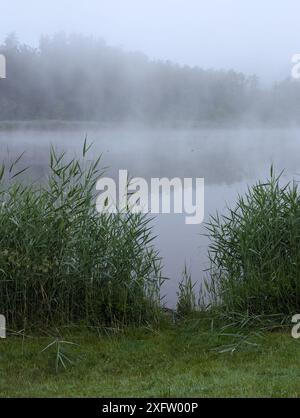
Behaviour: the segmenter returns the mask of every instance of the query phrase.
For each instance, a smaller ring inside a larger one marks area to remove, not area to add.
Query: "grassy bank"
[[[23,339],[16,336],[0,341],[0,397],[91,397],[246,397],[300,397],[299,367],[300,369],[299,342],[291,337],[289,332],[280,332],[268,333],[257,340],[258,346],[230,354],[226,353],[221,354],[214,349],[228,342],[228,337],[219,335],[204,324],[192,327],[185,324],[174,326],[169,325],[157,330],[143,328],[127,330],[111,336],[72,330],[59,339],[79,344],[73,345],[62,343],[60,349],[73,364],[65,360],[66,370],[60,363],[57,371],[55,366],[56,362],[57,346],[52,344],[46,351],[41,351],[54,340],[53,336]]]

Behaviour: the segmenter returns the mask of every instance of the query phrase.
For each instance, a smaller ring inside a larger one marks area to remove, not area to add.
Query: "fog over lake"
[[[218,210],[223,214],[227,205],[233,205],[238,193],[244,192],[248,184],[267,178],[272,163],[278,173],[284,168],[283,180],[299,179],[300,169],[300,129],[241,129],[147,130],[134,128],[102,129],[86,125],[74,129],[16,130],[0,130],[0,140],[1,160],[12,160],[25,150],[26,152],[22,159],[22,166],[31,165],[30,175],[40,181],[47,172],[47,163],[50,144],[54,145],[58,150],[64,150],[71,156],[75,154],[80,155],[85,135],[94,145],[91,154],[92,158],[102,153],[102,166],[107,167],[106,175],[117,179],[119,169],[126,169],[132,177],[143,177],[148,180],[153,177],[186,178],[205,177],[205,221]],[[205,231],[204,225],[185,225],[185,215],[171,214],[156,215],[153,221],[156,238],[155,243],[163,258],[163,274],[169,278],[164,287],[168,306],[174,306],[178,281],[180,280],[185,263],[191,271],[193,280],[200,283],[207,274],[203,271],[208,267],[207,256],[207,239],[203,235]]]

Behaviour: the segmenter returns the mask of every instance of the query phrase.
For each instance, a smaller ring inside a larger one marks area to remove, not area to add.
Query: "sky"
[[[52,34],[63,31],[68,34],[79,33],[104,38],[109,45],[121,46],[126,50],[143,52],[151,58],[167,60],[192,66],[199,66],[203,68],[232,69],[249,74],[257,74],[265,84],[289,76],[291,69],[291,56],[300,52],[299,20],[300,12],[300,0],[83,0],[0,0],[0,41],[9,33],[16,32],[21,42],[36,45],[41,34]]]

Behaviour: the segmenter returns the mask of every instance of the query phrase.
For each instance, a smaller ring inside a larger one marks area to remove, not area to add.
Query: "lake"
[[[109,129],[79,125],[76,129],[27,129],[0,130],[0,147],[2,160],[12,160],[24,150],[23,164],[32,166],[32,177],[43,178],[47,171],[47,161],[50,143],[60,150],[64,150],[71,156],[75,154],[80,155],[85,135],[94,143],[91,154],[93,157],[102,153],[102,166],[107,167],[106,176],[117,177],[119,169],[127,169],[131,176],[149,179],[155,177],[205,178],[205,221],[218,210],[224,213],[227,205],[233,205],[238,193],[243,193],[248,185],[267,178],[273,163],[277,173],[284,169],[283,180],[298,179],[300,171],[300,129],[207,129],[179,130]],[[200,283],[207,274],[203,271],[208,267],[207,252],[208,239],[202,235],[205,231],[204,225],[185,225],[184,215],[165,214],[156,216],[153,222],[156,244],[163,258],[163,274],[169,278],[163,289],[166,303],[171,307],[175,306],[177,286],[186,263],[191,272],[193,280]]]

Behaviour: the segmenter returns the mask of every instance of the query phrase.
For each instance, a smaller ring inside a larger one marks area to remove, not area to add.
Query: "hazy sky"
[[[0,0],[0,37],[1,41],[8,33],[15,31],[22,42],[37,44],[40,34],[51,34],[61,31],[68,33],[74,32],[103,37],[108,44],[122,46],[128,50],[139,50],[154,58],[168,59],[182,64],[197,65],[207,68],[231,68],[248,73],[256,73],[265,81],[272,81],[289,75],[291,66],[291,56],[296,53],[300,53],[300,0],[83,0]]]

